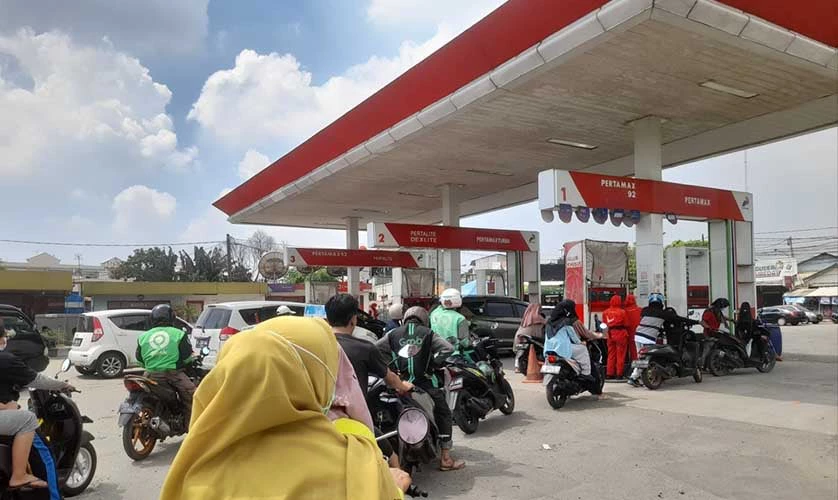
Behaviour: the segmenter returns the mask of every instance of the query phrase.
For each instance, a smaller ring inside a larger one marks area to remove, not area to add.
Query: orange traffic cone
[[[541,372],[541,364],[537,358],[534,346],[531,345],[528,356],[527,372],[523,383],[539,383],[543,381],[543,375]]]

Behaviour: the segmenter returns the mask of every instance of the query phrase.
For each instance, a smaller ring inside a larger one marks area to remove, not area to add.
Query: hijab
[[[541,313],[541,308],[540,304],[534,303],[528,306],[525,311],[521,323],[521,327],[527,327],[537,325],[542,325],[546,323],[545,319]]]
[[[195,392],[190,430],[168,473],[160,500],[196,500],[208,498],[241,499],[354,498],[391,500],[401,497],[371,433],[349,434],[340,432],[325,414],[334,399],[335,377],[339,369],[338,344],[329,326],[323,320],[285,316],[269,320],[231,338],[221,351],[217,364]]]

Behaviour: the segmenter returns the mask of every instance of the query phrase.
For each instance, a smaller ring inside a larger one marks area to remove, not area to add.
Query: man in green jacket
[[[144,367],[148,377],[158,381],[166,382],[176,390],[184,408],[186,422],[190,422],[193,396],[196,388],[194,384],[186,374],[184,369],[191,360],[192,354],[192,347],[187,334],[183,331],[173,326],[175,317],[174,310],[167,304],[161,304],[154,307],[151,314],[152,322],[152,328],[140,336],[136,353],[136,357],[140,366]]]
[[[462,305],[462,295],[457,289],[447,289],[440,296],[440,306],[433,310],[430,315],[430,322],[431,330],[453,345],[455,349],[455,353],[464,356],[470,360],[472,351],[469,333],[469,321],[458,310]]]

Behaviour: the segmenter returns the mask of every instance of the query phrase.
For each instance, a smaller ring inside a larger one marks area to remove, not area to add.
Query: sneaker
[[[633,387],[641,387],[642,385],[643,384],[639,381],[635,379],[630,378],[627,380],[627,384]]]

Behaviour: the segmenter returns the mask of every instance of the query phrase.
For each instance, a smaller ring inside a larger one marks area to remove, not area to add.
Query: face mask
[[[305,371],[305,365],[300,354],[301,352],[306,354],[312,358],[318,363],[322,365],[333,382],[333,388],[331,396],[327,405],[320,410],[324,415],[328,413],[337,394],[335,394],[337,382],[336,378],[329,368],[327,364],[316,355],[310,351],[292,342],[283,336],[275,332],[271,332],[294,349],[294,353]]]

